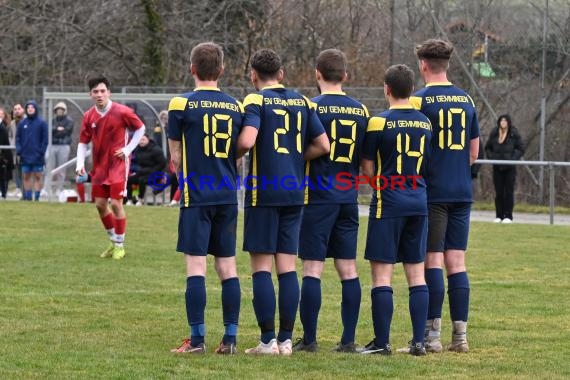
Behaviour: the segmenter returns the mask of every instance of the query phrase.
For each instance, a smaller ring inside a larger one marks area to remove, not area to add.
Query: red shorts
[[[103,198],[107,199],[109,198],[113,199],[122,200],[124,196],[126,187],[126,182],[120,182],[118,183],[114,183],[109,185],[105,184],[101,185],[97,185],[93,184],[92,187],[92,198]]]

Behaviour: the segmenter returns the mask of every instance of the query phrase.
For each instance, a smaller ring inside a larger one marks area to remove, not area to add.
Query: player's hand
[[[114,156],[124,160],[126,159],[126,157],[125,153],[123,149],[119,149],[115,151]]]
[[[76,174],[79,176],[84,176],[86,173],[85,169],[83,167],[81,168],[76,169]]]

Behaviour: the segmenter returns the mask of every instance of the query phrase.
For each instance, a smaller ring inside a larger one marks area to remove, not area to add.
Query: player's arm
[[[259,129],[261,126],[261,111],[263,103],[263,95],[256,93],[247,95],[243,102],[244,114],[243,127],[238,137],[236,149],[236,158],[239,159],[249,151],[255,144]]]
[[[319,157],[324,155],[330,152],[330,143],[328,137],[326,133],[322,133],[322,134],[313,139],[307,147],[304,154],[304,160],[312,160]]]
[[[241,131],[237,141],[237,149],[236,156],[238,160],[245,155],[255,144],[257,137],[258,133],[258,129],[252,126],[244,126]]]
[[[380,137],[385,125],[385,118],[377,116],[374,116],[369,119],[362,147],[360,164],[363,175],[367,176],[369,179],[374,177],[375,173],[375,163],[374,158],[376,157],[380,143]]]
[[[124,159],[128,158],[132,152],[138,145],[138,144],[145,133],[145,127],[143,123],[139,128],[135,130],[130,142],[124,147],[120,149],[115,151],[114,155],[119,158]]]
[[[324,155],[330,152],[330,141],[320,120],[316,112],[316,104],[305,97],[304,97],[308,105],[308,112],[309,116],[308,123],[308,131],[307,135],[310,141],[304,152],[304,160],[311,160]]]
[[[91,141],[93,128],[89,127],[88,126],[87,116],[83,118],[80,133],[79,141],[77,149],[76,164],[76,175],[82,176],[86,174],[85,167],[85,161],[88,145]]]
[[[366,177],[370,178],[374,177],[374,173],[375,169],[374,165],[374,161],[364,158],[362,159],[361,160],[361,167],[363,175],[368,176]]]
[[[479,153],[479,149],[480,139],[481,138],[477,137],[475,138],[470,140],[470,165],[471,165],[477,160]]]
[[[171,161],[175,169],[175,172],[178,173],[181,171],[182,149],[182,142],[180,141],[170,139],[168,140],[171,158]]]

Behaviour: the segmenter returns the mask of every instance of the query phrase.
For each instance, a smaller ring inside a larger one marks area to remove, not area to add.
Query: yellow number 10
[[[276,152],[284,154],[289,154],[289,150],[284,147],[279,145],[279,135],[285,135],[289,132],[290,128],[290,118],[289,114],[286,110],[278,109],[273,109],[274,113],[283,117],[284,126],[276,129],[274,132],[274,148]],[[296,144],[296,148],[298,153],[302,153],[301,138],[302,118],[301,111],[297,111],[297,127]]]
[[[398,154],[397,161],[397,173],[402,175],[402,154],[405,154],[409,157],[414,157],[418,159],[416,166],[416,175],[420,172],[422,161],[423,163],[423,157],[425,141],[425,135],[421,137],[420,141],[419,150],[417,151],[410,150],[410,143],[411,137],[406,133],[398,133],[397,137],[396,146]],[[405,137],[405,146],[402,150],[402,135],[406,136]]]
[[[447,112],[447,124],[445,121],[444,109],[439,109],[439,125],[441,129],[438,134],[438,138],[439,144],[440,149],[445,149],[445,140],[446,124],[447,126],[447,147],[452,150],[461,150],[465,147],[465,143],[466,117],[466,113],[464,109],[458,108],[450,108]],[[452,131],[453,117],[455,115],[459,115],[461,121],[460,124],[462,129],[460,133],[460,143],[454,143],[453,135]]]

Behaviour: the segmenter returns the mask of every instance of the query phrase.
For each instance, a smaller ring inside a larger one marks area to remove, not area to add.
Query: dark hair
[[[208,80],[213,81],[218,80],[222,72],[224,54],[221,46],[213,42],[205,42],[197,45],[191,50],[190,59],[191,64],[195,68],[197,77],[201,80]]]
[[[255,70],[260,80],[264,81],[270,79],[275,79],[279,71],[282,67],[282,63],[280,58],[274,50],[268,49],[260,49],[254,53],[251,59],[251,68]]]
[[[345,54],[341,51],[337,49],[328,49],[321,52],[316,59],[316,68],[321,74],[325,81],[337,83],[342,82],[345,76],[347,69],[347,60]]]
[[[401,64],[391,66],[386,70],[385,75],[384,81],[385,85],[389,86],[393,97],[399,99],[404,99],[410,97],[413,90],[414,77],[414,73],[408,66]]]
[[[105,77],[104,76],[100,76],[98,77],[94,77],[89,79],[87,83],[90,91],[101,83],[105,84],[108,90],[109,88],[110,90],[110,84],[109,80]]]
[[[454,49],[452,44],[440,39],[429,39],[415,46],[416,55],[418,59],[426,61],[430,70],[435,73],[439,73],[443,71],[447,70],[449,61]]]
[[[512,126],[512,120],[510,115],[508,114],[503,114],[499,116],[497,120],[497,127],[500,127],[500,121],[503,119],[507,120],[508,128],[509,130]]]

